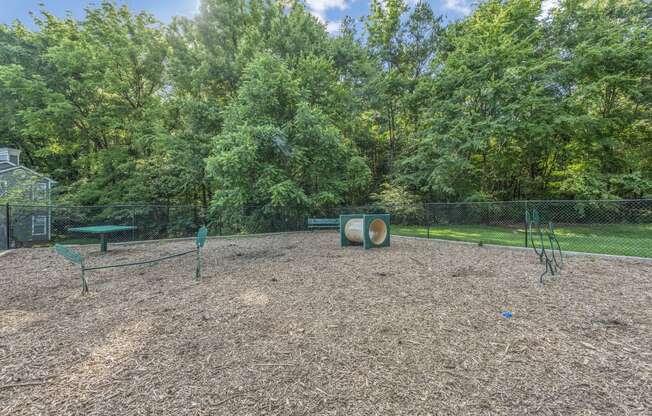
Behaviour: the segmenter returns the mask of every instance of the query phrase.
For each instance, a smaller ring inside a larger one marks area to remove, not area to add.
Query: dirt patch
[[[237,258],[244,260],[274,259],[275,258],[282,257],[286,254],[279,250],[263,249],[262,250],[244,251],[240,250],[235,252],[235,253],[226,259],[233,260]]]
[[[0,336],[9,336],[27,328],[31,324],[36,321],[46,319],[48,314],[43,313],[21,310],[3,309],[0,318]]]
[[[269,297],[265,294],[255,290],[249,290],[239,296],[242,302],[247,305],[266,305],[269,301]]]
[[[56,414],[259,415],[487,414],[649,414],[652,408],[650,340],[652,336],[652,263],[583,257],[568,257],[565,272],[540,287],[537,280],[543,269],[533,253],[494,248],[395,238],[391,248],[365,251],[357,247],[340,248],[337,234],[328,232],[208,241],[203,254],[204,280],[195,282],[193,255],[149,265],[89,272],[90,295],[82,297],[78,269],[48,249],[22,249],[0,259],[0,415]],[[193,247],[193,241],[116,246],[108,255],[93,254],[89,261],[94,265],[154,258]],[[83,252],[96,252],[98,247],[86,247]]]

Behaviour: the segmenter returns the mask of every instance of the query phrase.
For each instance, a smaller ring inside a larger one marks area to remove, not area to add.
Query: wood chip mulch
[[[250,238],[209,240],[203,254],[204,280],[195,283],[193,255],[145,266],[88,272],[90,294],[82,297],[78,269],[49,249],[20,249],[0,258],[0,415],[401,415],[456,414],[652,414],[652,264],[638,261],[582,257],[569,257],[563,274],[539,288],[538,277],[543,269],[532,252],[429,241],[394,238],[390,248],[365,251],[356,247],[340,248],[337,235],[333,231]],[[193,247],[191,241],[111,246],[108,255],[98,255],[96,247],[84,247],[92,265],[151,258]],[[514,315],[507,319],[500,313],[510,310]]]

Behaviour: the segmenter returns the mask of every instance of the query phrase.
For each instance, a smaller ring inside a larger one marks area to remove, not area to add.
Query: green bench
[[[307,226],[309,230],[318,229],[339,229],[340,221],[338,218],[333,219],[329,218],[309,218]]]
[[[73,263],[80,265],[81,269],[82,290],[82,294],[88,293],[88,286],[85,274],[87,271],[146,264],[155,263],[160,261],[195,253],[197,262],[195,276],[196,279],[201,279],[201,259],[200,250],[204,247],[208,232],[207,227],[201,227],[198,232],[195,240],[196,244],[195,249],[169,255],[154,259],[136,262],[122,263],[101,266],[87,267],[85,257],[79,253],[65,246],[59,244],[55,244],[55,251]]]

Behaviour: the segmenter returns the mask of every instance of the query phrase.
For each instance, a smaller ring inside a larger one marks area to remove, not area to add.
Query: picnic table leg
[[[100,233],[100,252],[105,253],[107,252],[107,240],[106,235],[102,233],[101,235]]]

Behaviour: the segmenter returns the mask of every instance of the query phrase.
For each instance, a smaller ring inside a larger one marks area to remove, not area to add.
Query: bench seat
[[[339,229],[340,221],[336,218],[308,218],[308,229]]]

